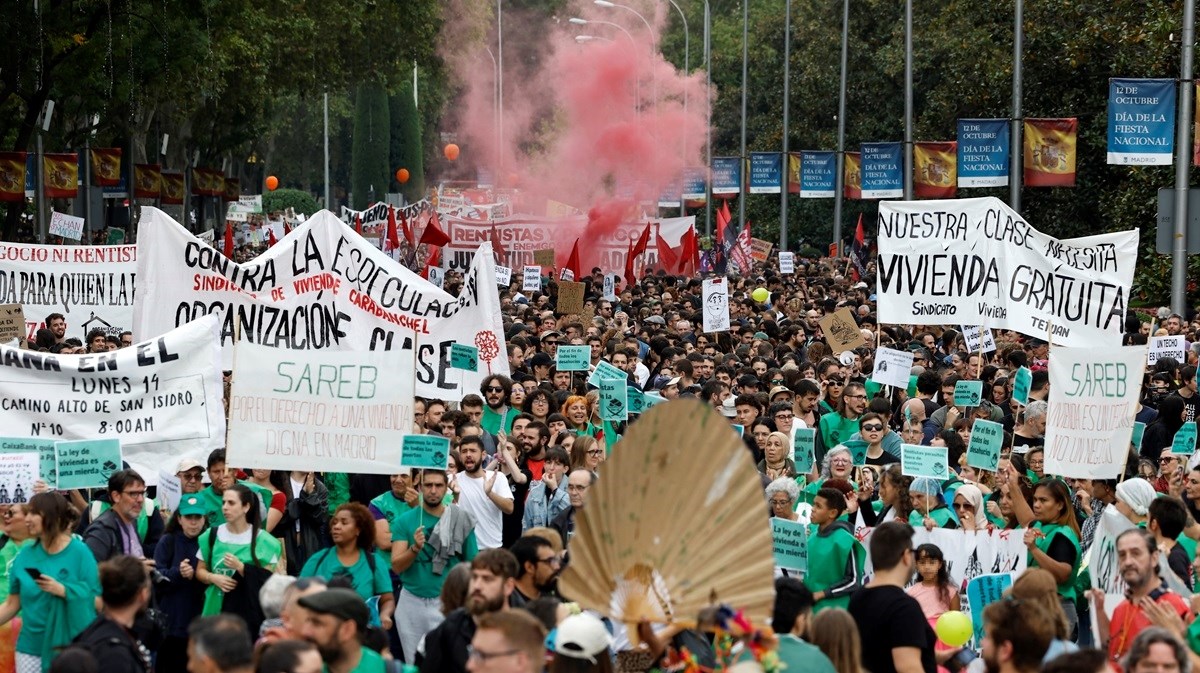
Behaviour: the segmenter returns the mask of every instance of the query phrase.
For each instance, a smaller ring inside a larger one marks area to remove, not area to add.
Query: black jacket
[[[575,526],[575,507],[569,507],[551,521],[550,527],[558,531],[562,539],[564,549],[568,549],[570,538]]]
[[[89,650],[102,667],[105,673],[150,673],[149,652],[122,626],[103,615],[100,615],[73,640],[73,644]]]
[[[118,555],[124,553],[124,530],[117,519],[117,515],[113,509],[109,508],[89,524],[83,536],[85,542],[99,563]],[[153,559],[158,541],[161,537],[164,525],[157,508],[149,517],[146,540],[136,541],[142,548],[144,557]],[[136,520],[133,525],[136,531]]]
[[[421,673],[465,673],[468,659],[467,649],[473,638],[476,628],[473,618],[464,608],[459,608],[447,615],[444,621],[426,635],[424,645],[424,657],[419,659],[418,663]]]

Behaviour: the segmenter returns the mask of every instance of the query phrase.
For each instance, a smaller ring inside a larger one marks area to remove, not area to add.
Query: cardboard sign
[[[965,406],[972,407],[979,406],[983,399],[982,395],[983,385],[982,381],[972,380],[961,380],[956,383],[953,399],[955,406]]]
[[[646,408],[645,395],[637,386],[631,385],[627,385],[628,414],[633,415],[637,415],[644,412]]]
[[[1186,361],[1186,340],[1183,335],[1172,336],[1150,337],[1147,364],[1151,366],[1155,365],[1160,358],[1171,357],[1181,364]]]
[[[1008,573],[1001,573],[978,576],[967,583],[967,599],[970,609],[975,641],[981,643],[984,636],[984,626],[983,613],[985,608],[992,603],[1002,599],[1005,591],[1013,584],[1012,576]]]
[[[970,437],[970,442],[967,448],[967,462],[970,467],[995,472],[998,468],[998,463],[1004,440],[1004,430],[1002,424],[976,418],[972,426]]]
[[[834,313],[825,315],[819,322],[822,331],[829,345],[835,354],[854,349],[866,343],[849,308],[843,307]]]
[[[27,328],[24,316],[22,304],[2,304],[0,308],[0,342],[8,342],[15,339],[23,343],[27,336]]]
[[[555,267],[555,253],[554,249],[541,249],[539,250],[534,250],[533,255],[534,263],[542,267]]]
[[[628,419],[628,401],[627,378],[613,379],[600,379],[599,386],[600,395],[599,402],[599,413],[601,420],[612,421],[624,421]]]
[[[850,450],[853,466],[861,466],[866,464],[866,456],[869,444],[865,440],[859,439],[846,439],[841,444]]]
[[[1140,451],[1146,427],[1146,424],[1141,422],[1134,421],[1131,437],[1131,444],[1135,450]]]
[[[580,282],[561,281],[558,287],[558,298],[556,306],[556,310],[560,315],[571,314],[579,314],[583,312],[585,284]]]
[[[790,252],[779,252],[779,270],[781,274],[794,274],[795,270],[794,253]]]
[[[537,266],[525,266],[523,269],[523,279],[522,292],[534,292],[541,289],[541,268]]]
[[[34,484],[39,479],[39,455],[32,452],[15,452],[11,453],[0,453],[0,504],[24,504],[32,497]]]
[[[727,279],[722,276],[704,279],[702,299],[703,305],[702,313],[703,331],[711,333],[728,331],[730,326],[730,319],[728,285]]]
[[[816,429],[797,427],[793,426],[792,445],[788,457],[794,461],[798,475],[807,474],[812,471],[815,460],[815,443]]]
[[[902,444],[901,453],[902,474],[906,476],[919,477],[926,477],[941,480],[949,479],[948,451],[947,447],[935,447],[906,444]]]
[[[468,345],[453,343],[451,346],[451,367],[454,368],[474,372],[478,371],[478,348]]]
[[[0,453],[17,452],[28,452],[37,453],[39,458],[38,472],[41,478],[52,489],[57,489],[56,466],[56,440],[51,439],[21,438],[6,437],[0,439]]]
[[[56,469],[58,490],[63,490],[106,487],[110,475],[122,467],[122,455],[120,439],[99,439],[97,440],[61,441],[56,442]]]
[[[498,286],[506,287],[511,284],[512,269],[509,267],[497,265],[495,268],[496,281]]]
[[[785,569],[806,572],[808,560],[807,543],[807,527],[802,523],[776,517],[771,518],[772,530],[773,550],[775,565]]]
[[[49,227],[49,234],[55,236],[59,236],[66,239],[77,240],[81,240],[85,222],[84,218],[77,217],[54,211],[52,211],[52,215]]]
[[[1032,381],[1032,371],[1026,367],[1020,367],[1014,375],[1013,392],[1013,399],[1023,405],[1027,405]]]
[[[430,435],[410,435],[403,436],[402,442],[400,466],[418,469],[424,469],[445,470],[448,463],[450,444],[449,438]]]
[[[1174,455],[1183,455],[1190,456],[1195,452],[1197,435],[1197,424],[1194,420],[1184,423],[1176,433],[1172,441],[1171,449],[1170,453]]]
[[[912,368],[914,357],[912,352],[881,347],[876,350],[874,361],[874,370],[871,375],[871,380],[883,385],[892,386],[898,388],[905,388],[908,383]]]
[[[559,345],[556,351],[556,371],[587,371],[590,366],[590,358],[591,350],[590,346],[582,345]]]
[[[609,362],[605,360],[600,360],[587,380],[587,384],[597,388],[600,388],[600,380],[604,378],[615,379],[628,378],[628,374],[624,371]]]

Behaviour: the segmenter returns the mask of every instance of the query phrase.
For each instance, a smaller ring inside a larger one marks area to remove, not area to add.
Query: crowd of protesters
[[[861,278],[844,276],[844,260],[800,260],[793,275],[764,263],[730,281],[730,331],[705,333],[701,279],[651,273],[605,298],[603,269],[592,269],[582,313],[557,312],[558,283],[546,277],[539,292],[500,288],[510,375],[493,375],[461,400],[416,399],[413,431],[449,437],[452,448],[448,469],[377,475],[238,469],[219,449],[200,462],[179,461],[180,504],[169,514],[156,504],[142,476],[128,469],[112,473],[107,490],[38,493],[28,503],[3,506],[0,636],[9,646],[2,670],[124,673],[158,671],[400,671],[400,661],[424,671],[523,671],[702,670],[720,665],[712,631],[628,626],[580,609],[556,589],[579,517],[629,423],[601,420],[597,393],[580,374],[556,371],[556,350],[563,345],[589,346],[593,366],[603,360],[624,371],[652,402],[698,397],[739,430],[764,486],[764,514],[809,524],[809,570],[777,572],[771,660],[745,653],[728,670],[788,669],[843,673],[950,670],[1025,671],[1188,671],[1200,648],[1191,601],[1200,500],[1200,465],[1163,450],[1198,407],[1195,350],[1182,362],[1162,358],[1147,374],[1138,420],[1147,425],[1140,449],[1130,448],[1127,476],[1114,481],[1063,479],[1044,472],[1043,447],[1049,396],[1048,343],[1016,333],[995,330],[993,352],[968,347],[959,326],[878,325],[871,269]],[[1003,599],[986,607],[984,636],[972,651],[939,643],[933,628],[940,614],[960,608],[963,589],[950,583],[943,549],[912,543],[915,528],[960,530],[1023,529],[1029,567]],[[1090,592],[1083,565],[1101,516],[1110,504],[1132,524],[1116,545],[1127,598],[1106,612],[1103,595]],[[1003,424],[1006,446],[995,473],[969,468],[964,457],[977,418]],[[135,335],[75,342],[66,337],[66,318],[54,313],[30,347],[64,354],[127,347]],[[947,481],[906,477],[900,468],[900,445],[946,446],[954,473]],[[869,380],[877,347],[907,350],[915,356],[910,389],[884,388]],[[1125,325],[1127,343],[1144,343],[1154,327],[1195,342],[1196,316],[1130,314]],[[863,345],[838,353],[822,332],[821,319],[844,307],[855,316]],[[790,452],[796,428],[815,429],[814,467],[802,472]],[[975,406],[956,405],[952,393],[960,380],[982,380],[985,399]],[[1033,372],[1027,405],[1013,400],[1014,375],[1023,366]],[[864,465],[855,465],[847,441],[866,445]],[[865,548],[854,533],[864,525],[875,529]],[[444,283],[455,294],[462,279],[451,271]],[[759,287],[770,293],[766,302],[750,296]]]

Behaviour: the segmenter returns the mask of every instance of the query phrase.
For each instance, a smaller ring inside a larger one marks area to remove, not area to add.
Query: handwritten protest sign
[[[588,371],[590,364],[591,350],[589,346],[583,345],[559,345],[556,351],[556,371]]]
[[[828,343],[835,354],[856,348],[866,343],[849,308],[843,307],[835,312],[824,316],[819,323]]]
[[[1123,472],[1131,439],[1133,421],[1138,408],[1146,350],[1146,346],[1118,347],[1055,348],[1049,362],[1050,391],[1045,436],[1045,473],[1072,478],[1103,479],[1117,478]]]
[[[967,348],[970,353],[982,353],[994,352],[997,348],[993,335],[992,330],[983,326],[967,325],[963,325],[961,328],[964,341]]]
[[[794,257],[794,253],[790,252],[779,252],[779,267],[780,273],[785,275],[794,274],[795,270]]]
[[[39,459],[38,470],[40,477],[51,489],[56,489],[56,440],[50,439],[31,439],[7,437],[0,439],[0,453],[19,452],[37,453]]]
[[[1023,405],[1027,405],[1029,400],[1029,394],[1032,382],[1032,371],[1026,367],[1020,367],[1014,375],[1013,399]]]
[[[0,453],[0,504],[26,503],[33,494],[33,487],[39,476],[39,455],[32,452],[15,452],[13,453]]]
[[[479,349],[469,345],[456,343],[451,345],[451,367],[462,370],[474,372],[478,370],[478,359]]]
[[[627,378],[611,379],[600,379],[599,389],[600,393],[599,404],[599,412],[601,420],[614,421],[625,421],[628,417]]]
[[[982,395],[983,385],[982,381],[972,380],[961,380],[956,383],[953,399],[955,406],[979,406],[982,400]]]
[[[110,474],[122,468],[121,440],[115,439],[99,439],[95,440],[61,441],[56,442],[56,463],[57,485],[60,490],[106,487]]]
[[[807,530],[805,524],[773,516],[771,520],[772,528],[773,552],[776,566],[790,570],[806,572],[808,560],[807,543]]]
[[[510,267],[497,265],[495,267],[496,281],[498,286],[504,287],[508,287],[511,282],[512,270]]]
[[[431,435],[410,435],[403,436],[401,447],[402,456],[397,465],[417,469],[424,469],[445,470],[448,463],[450,443],[448,438]]]
[[[27,326],[24,315],[23,307],[19,304],[2,304],[0,308],[0,343],[7,343],[13,340],[24,341],[27,337]]]
[[[541,289],[541,269],[537,266],[525,266],[523,269],[523,281],[522,292],[535,292]]]
[[[816,430],[812,428],[806,428],[794,427],[791,447],[789,456],[795,463],[797,474],[806,474],[811,472],[815,459],[815,436]]]
[[[723,277],[715,277],[705,279],[702,286],[703,316],[703,332],[723,332],[729,330],[730,324],[728,285],[727,279]]]
[[[948,452],[947,448],[906,444],[902,444],[901,451],[902,474],[906,476],[919,477],[926,477],[941,480],[949,479]]]
[[[912,352],[881,347],[876,350],[874,370],[870,379],[882,385],[887,385],[899,388],[903,388],[907,386],[912,367],[914,357]]]
[[[265,469],[322,470],[334,463],[349,473],[394,474],[400,462],[401,439],[413,428],[413,353],[407,350],[353,352],[278,349],[247,342],[238,342],[230,405],[228,460],[232,466]]]
[[[1147,364],[1151,366],[1155,365],[1159,359],[1170,357],[1181,363],[1186,362],[1186,338],[1180,334],[1175,336],[1160,336],[1150,337]]]
[[[173,468],[169,469],[164,468],[159,470],[156,500],[161,510],[165,512],[174,512],[177,508],[182,494],[180,478],[173,472]]]
[[[85,223],[84,218],[72,216],[64,213],[53,211],[49,227],[49,234],[77,241],[81,239]]]
[[[1197,436],[1197,424],[1194,420],[1186,422],[1178,429],[1173,438],[1171,448],[1171,454],[1178,455],[1190,456],[1195,452]]]
[[[971,427],[970,442],[967,449],[967,462],[970,467],[995,472],[998,468],[998,463],[1004,440],[1004,430],[1002,424],[981,419],[976,419]]]
[[[581,282],[575,282],[563,281],[559,283],[559,292],[556,307],[556,312],[563,315],[570,314],[577,314],[582,313],[584,302],[584,294],[585,284]]]

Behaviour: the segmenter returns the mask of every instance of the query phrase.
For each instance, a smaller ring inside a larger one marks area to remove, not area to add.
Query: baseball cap
[[[542,352],[538,352],[531,358],[530,362],[531,366],[537,367],[540,366],[549,366],[554,364],[554,360],[546,353]]]
[[[860,281],[853,286],[854,289],[867,289],[868,285],[864,282]]]
[[[736,417],[735,399],[733,395],[729,395],[724,401],[718,410],[725,418],[732,418]]]
[[[792,390],[784,386],[776,386],[771,389],[769,395],[769,399],[773,400],[776,395],[785,393],[792,394]]]
[[[568,616],[558,625],[554,637],[553,650],[556,654],[575,659],[583,659],[595,664],[597,656],[612,646],[612,639],[604,625],[599,619],[587,613]]]
[[[198,515],[202,516],[206,515],[206,511],[199,497],[192,494],[181,499],[177,509],[178,514],[181,516]]]
[[[677,386],[680,382],[681,378],[677,376],[668,380],[663,387]]]
[[[365,602],[355,590],[342,588],[333,588],[299,598],[299,605],[318,614],[329,614],[344,620],[351,620],[356,622],[360,633],[365,632],[370,618],[370,614]]]
[[[185,458],[180,460],[175,471],[176,473],[185,472],[194,469],[204,469],[204,465],[195,459]]]

